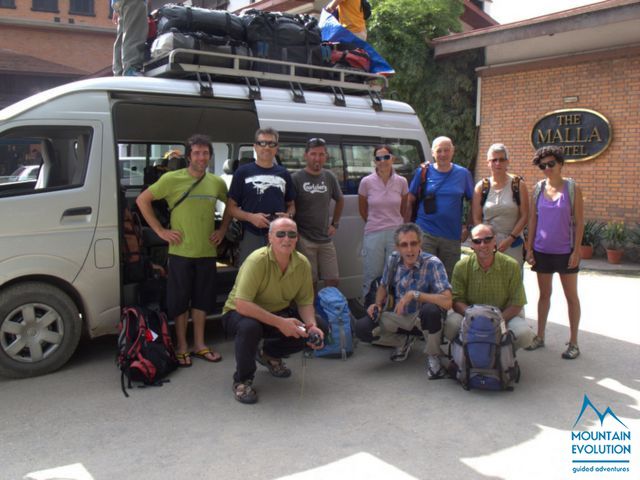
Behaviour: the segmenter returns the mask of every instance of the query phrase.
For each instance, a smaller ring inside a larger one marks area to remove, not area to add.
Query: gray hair
[[[258,137],[261,135],[266,135],[273,136],[275,140],[275,142],[279,142],[279,135],[278,131],[273,128],[269,127],[265,127],[267,128],[261,128],[256,131],[254,138],[254,143],[258,141]]]
[[[493,236],[495,236],[496,232],[495,228],[491,225],[486,223],[482,223],[475,225],[471,230],[471,234],[473,237],[474,232],[477,232],[477,230],[483,227],[489,228],[491,231]]]
[[[503,143],[493,143],[489,148],[487,152],[487,159],[491,159],[493,153],[496,152],[500,152],[504,153],[506,159],[509,159],[509,156],[507,148]]]
[[[399,245],[399,235],[404,234],[411,232],[415,232],[419,240],[422,238],[422,230],[417,224],[409,222],[411,223],[406,223],[401,225],[395,230],[394,235],[394,241],[395,245]]]
[[[270,234],[273,232],[276,223],[282,223],[283,220],[286,220],[292,223],[296,228],[297,230],[297,225],[294,220],[288,217],[279,217],[272,220],[269,224],[269,229],[268,233]]]
[[[432,150],[435,149],[438,144],[444,141],[448,141],[453,147],[453,142],[450,137],[444,136],[439,136],[432,141]]]

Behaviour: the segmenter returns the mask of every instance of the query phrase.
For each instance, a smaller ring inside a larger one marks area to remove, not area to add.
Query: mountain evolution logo
[[[571,435],[571,456],[572,470],[574,474],[583,473],[630,473],[631,447],[631,430],[620,419],[608,405],[602,413],[585,394],[583,398],[582,406],[572,428]],[[575,430],[581,420],[589,410],[593,412],[599,421],[592,428]],[[610,419],[607,423],[612,429],[607,429],[604,424],[608,417]]]
[[[582,407],[578,416],[572,428],[574,429],[582,417],[586,409],[590,407],[598,417],[600,421],[600,426],[602,426],[604,419],[609,415],[626,428],[629,429],[614,413],[609,406],[606,409],[602,414],[593,404],[590,400],[586,393],[583,398],[583,402]]]

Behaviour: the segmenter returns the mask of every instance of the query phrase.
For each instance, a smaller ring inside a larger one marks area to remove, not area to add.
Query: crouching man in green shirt
[[[479,304],[491,305],[500,309],[507,327],[515,336],[514,349],[525,348],[532,343],[535,334],[520,312],[526,303],[526,297],[519,264],[512,258],[497,251],[496,233],[492,226],[487,224],[478,224],[471,231],[472,247],[474,254],[463,258],[456,263],[451,284],[453,288],[453,312],[449,314],[444,326],[444,334],[451,342],[458,336],[465,311],[470,305]]]
[[[240,268],[235,284],[224,307],[222,320],[226,331],[235,337],[236,370],[234,374],[233,392],[236,400],[242,403],[251,404],[257,402],[257,393],[252,386],[257,361],[266,367],[273,376],[281,378],[289,377],[292,371],[285,366],[282,358],[302,350],[310,338],[317,335],[322,340],[327,326],[318,327],[313,304],[314,296],[310,262],[296,250],[298,235],[297,226],[293,220],[283,217],[271,222],[268,235],[269,245],[258,249],[249,255]],[[263,349],[259,351],[259,342],[264,338]],[[307,344],[313,348],[321,348],[321,341],[319,345]],[[293,302],[298,309],[292,308]]]

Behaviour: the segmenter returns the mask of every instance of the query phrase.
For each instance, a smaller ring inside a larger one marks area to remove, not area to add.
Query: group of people
[[[240,267],[235,284],[223,308],[223,325],[235,338],[236,371],[234,375],[233,394],[241,403],[255,403],[258,397],[252,384],[257,362],[263,365],[276,377],[288,377],[291,373],[281,358],[303,349],[310,334],[323,339],[326,326],[317,326],[313,305],[318,280],[322,279],[325,285],[337,285],[339,277],[337,257],[332,238],[338,228],[344,200],[338,181],[332,172],[323,168],[328,157],[326,141],[321,138],[309,138],[305,150],[305,168],[292,175],[275,161],[279,140],[278,132],[270,128],[257,130],[254,141],[255,161],[237,168],[228,191],[222,178],[206,171],[213,153],[210,139],[203,135],[195,135],[188,139],[185,153],[188,160],[186,168],[167,173],[137,197],[136,202],[149,227],[169,244],[167,307],[169,317],[176,320],[176,353],[180,367],[190,367],[194,357],[211,362],[220,362],[221,356],[204,343],[205,314],[214,310],[217,250],[233,217],[242,223],[243,232],[239,247]],[[154,213],[153,200],[166,199],[170,209],[170,227],[163,226]],[[220,227],[216,229],[213,211],[218,200],[226,204]],[[189,348],[186,325],[190,314],[193,321],[193,349]],[[322,342],[315,342],[314,348],[319,348]]]
[[[359,211],[365,223],[363,243],[363,299],[373,284],[373,302],[366,306],[367,316],[359,320],[355,331],[361,339],[392,348],[391,361],[404,361],[417,336],[425,336],[428,379],[438,379],[448,375],[441,346],[443,334],[450,342],[457,336],[465,310],[474,303],[496,306],[515,337],[515,347],[532,350],[543,347],[553,274],[558,271],[568,303],[571,335],[563,358],[572,359],[579,355],[577,338],[580,310],[577,288],[580,243],[583,229],[582,196],[574,181],[562,177],[563,156],[559,148],[541,148],[532,161],[546,174],[530,197],[522,179],[508,173],[509,157],[504,144],[491,145],[486,158],[492,175],[473,186],[470,172],[452,161],[455,150],[451,139],[439,136],[432,143],[433,163],[421,165],[410,182],[393,171],[394,153],[389,144],[374,147],[374,172],[362,179],[359,188]],[[222,356],[204,344],[204,318],[213,307],[216,269],[216,247],[220,244],[233,217],[242,223],[244,232],[240,244],[241,265],[234,286],[224,306],[222,320],[225,330],[235,337],[236,368],[233,379],[233,397],[241,403],[255,403],[258,397],[253,382],[258,362],[280,379],[292,375],[282,359],[308,346],[320,349],[322,342],[308,342],[310,335],[323,340],[328,327],[315,317],[313,305],[319,279],[327,286],[337,286],[339,277],[337,255],[332,239],[338,228],[345,200],[334,173],[324,167],[329,153],[324,138],[309,138],[304,150],[305,167],[292,175],[275,161],[279,140],[278,131],[261,127],[254,136],[255,161],[238,167],[228,192],[222,179],[206,171],[212,154],[211,141],[204,135],[193,135],[187,142],[188,167],[166,174],[138,196],[137,203],[149,226],[169,244],[168,310],[176,325],[177,353],[180,366],[190,367],[192,356],[216,363]],[[537,335],[528,325],[522,313],[526,300],[522,278],[523,251],[537,273],[540,292]],[[171,209],[171,226],[165,229],[155,216],[151,202],[165,198]],[[220,227],[216,230],[212,213],[218,200],[227,204]],[[471,200],[473,227],[462,220],[463,199]],[[473,254],[460,259],[461,244],[470,233]],[[189,311],[194,324],[193,350],[189,348],[186,336]],[[522,236],[526,224],[530,234]]]

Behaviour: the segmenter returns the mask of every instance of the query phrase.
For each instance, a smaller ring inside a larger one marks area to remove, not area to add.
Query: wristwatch
[[[413,296],[415,301],[419,301],[420,296],[420,292],[418,290],[414,290],[413,292]]]
[[[340,228],[339,227],[339,222],[332,222],[331,225],[336,229]]]

